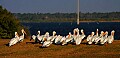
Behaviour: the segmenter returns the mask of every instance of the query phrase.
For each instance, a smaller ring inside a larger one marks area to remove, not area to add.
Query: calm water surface
[[[120,22],[82,22],[78,25],[74,22],[75,23],[67,22],[54,22],[56,23],[50,22],[52,23],[22,23],[24,26],[28,28],[31,34],[31,35],[36,34],[38,30],[40,30],[42,35],[46,33],[44,32],[49,32],[50,34],[51,35],[52,35],[52,31],[56,31],[58,35],[59,34],[63,36],[66,36],[69,32],[73,33],[73,29],[75,28],[84,29],[85,34],[88,36],[90,34],[92,33],[90,32],[96,32],[97,27],[99,30],[99,34],[101,30],[102,31],[108,31],[110,36],[111,31],[114,30],[115,30],[115,38],[116,40],[120,39]]]

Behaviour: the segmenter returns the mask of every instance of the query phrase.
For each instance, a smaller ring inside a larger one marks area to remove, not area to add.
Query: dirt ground
[[[14,46],[8,47],[7,45],[10,40],[11,39],[0,39],[0,58],[74,58],[72,57],[79,58],[99,58],[97,57],[102,58],[108,58],[106,57],[113,58],[119,58],[120,56],[120,40],[115,40],[112,44],[100,45],[87,45],[85,40],[79,45],[77,46],[72,44],[64,45],[66,46],[56,45],[53,44],[49,46],[51,47],[45,48],[41,48],[41,44],[37,43],[34,43],[33,39],[31,42],[29,39],[25,39],[23,42],[15,44]]]

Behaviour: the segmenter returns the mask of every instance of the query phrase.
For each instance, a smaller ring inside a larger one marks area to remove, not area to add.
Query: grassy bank
[[[72,57],[79,58],[99,58],[97,57],[104,58],[108,58],[106,57],[113,58],[119,58],[120,56],[120,40],[116,40],[111,44],[100,46],[102,45],[88,45],[87,46],[86,41],[83,41],[80,45],[76,46],[76,45],[69,44],[65,46],[57,45],[52,44],[50,47],[46,48],[41,48],[41,46],[40,48],[41,44],[34,44],[33,41],[29,41],[29,39],[26,39],[22,42],[15,45],[11,47],[6,46],[7,44],[10,40],[11,39],[0,39],[0,58],[6,58],[4,57],[9,58],[39,58],[37,57],[44,58],[57,58],[55,57],[60,58],[74,58]]]

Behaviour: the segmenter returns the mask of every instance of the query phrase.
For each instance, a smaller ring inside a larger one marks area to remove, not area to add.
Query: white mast
[[[78,5],[77,10],[77,23],[79,26],[79,0],[76,2],[78,2],[77,5],[78,3],[77,7]]]

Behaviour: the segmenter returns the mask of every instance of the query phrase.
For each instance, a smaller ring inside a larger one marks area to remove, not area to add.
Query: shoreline
[[[79,22],[120,22],[120,21],[79,21]],[[34,22],[34,21],[33,22],[21,22],[21,23],[52,23],[52,22]],[[71,22],[71,21],[68,21],[68,22]],[[53,22],[54,23],[54,22]]]
[[[120,22],[120,21],[115,21],[117,20],[113,21],[79,21],[82,22]]]

